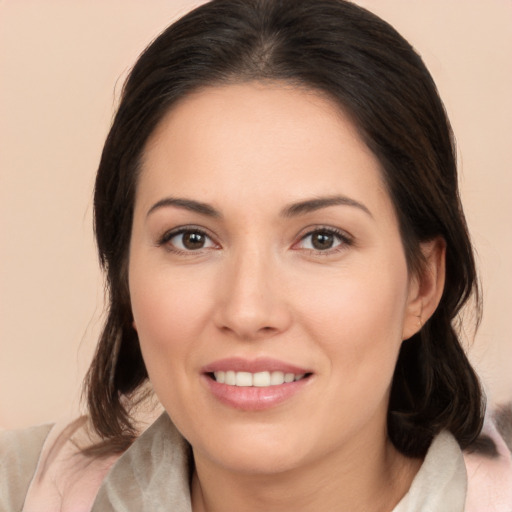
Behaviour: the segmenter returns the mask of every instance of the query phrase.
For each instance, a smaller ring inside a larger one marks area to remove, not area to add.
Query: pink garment
[[[67,425],[58,424],[53,427],[44,444],[36,471],[27,495],[23,512],[90,512],[95,499],[102,482],[112,466],[121,455],[116,455],[101,459],[92,459],[81,454],[79,448],[91,442],[84,417],[72,423]],[[503,440],[493,423],[488,419],[483,432],[494,440],[500,457],[492,459],[476,453],[464,454],[468,476],[468,491],[465,512],[512,512],[512,457]]]
[[[509,450],[504,440],[491,420],[487,417],[482,433],[490,437],[496,445],[497,456],[490,458],[477,453],[464,453],[468,479],[468,489],[466,505],[466,512],[512,512],[512,454]]]
[[[93,459],[80,453],[79,446],[83,446],[90,441],[87,433],[85,417],[66,425],[56,424],[51,430],[44,444],[36,471],[31,483],[24,505],[23,512],[90,512],[95,498],[103,479],[120,455],[115,455],[101,459]]]

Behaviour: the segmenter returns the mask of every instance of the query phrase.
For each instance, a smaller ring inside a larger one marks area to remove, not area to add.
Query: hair
[[[148,378],[132,316],[127,275],[130,239],[136,187],[146,142],[164,116],[182,98],[201,88],[254,81],[272,81],[310,89],[328,97],[351,118],[364,141],[380,162],[384,178],[397,215],[407,263],[412,273],[421,271],[423,262],[419,243],[441,237],[446,241],[446,281],[439,307],[416,335],[403,342],[393,377],[388,414],[388,436],[399,451],[408,456],[424,456],[433,437],[444,428],[450,430],[464,449],[476,438],[482,426],[484,401],[479,381],[462,348],[455,327],[457,314],[474,293],[478,315],[480,306],[474,258],[458,191],[455,146],[451,128],[431,75],[412,46],[387,23],[359,6],[340,0],[213,0],[182,17],[155,39],[140,56],[127,78],[115,118],[105,143],[97,175],[94,199],[94,222],[100,262],[107,275],[108,315],[85,384],[90,417],[94,429],[104,441],[92,449],[98,454],[124,450],[138,435],[131,416],[131,407]]]

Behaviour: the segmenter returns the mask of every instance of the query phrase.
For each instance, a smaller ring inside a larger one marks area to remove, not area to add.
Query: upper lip
[[[211,373],[219,371],[231,371],[255,373],[266,371],[280,371],[284,373],[302,374],[311,373],[308,369],[291,364],[286,362],[271,358],[259,358],[251,360],[238,357],[231,357],[218,360],[206,365],[202,368],[202,373]]]

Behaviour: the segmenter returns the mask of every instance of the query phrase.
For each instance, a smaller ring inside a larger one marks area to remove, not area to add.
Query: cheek
[[[407,298],[407,277],[405,272],[391,275],[385,272],[372,273],[363,269],[361,272],[354,272],[325,280],[322,286],[317,283],[304,283],[304,293],[301,294],[302,310],[312,333],[316,332],[317,336],[333,346],[340,346],[339,340],[343,340],[343,348],[353,349],[356,356],[362,348],[379,349],[382,344],[400,345]]]
[[[312,286],[303,296],[302,302],[304,323],[309,335],[329,358],[330,372],[342,391],[338,398],[346,400],[347,407],[355,406],[358,401],[364,402],[370,410],[385,397],[391,382],[402,340],[402,330],[407,299],[408,282],[406,271],[394,273],[363,271],[325,281],[322,289]]]
[[[179,269],[175,270],[165,261],[146,260],[142,257],[135,255],[130,264],[129,283],[132,309],[138,332],[141,337],[155,342],[181,338],[190,331],[198,328],[201,324],[202,312],[210,306],[212,300],[209,283],[210,279],[204,272]]]
[[[134,319],[140,342],[143,357],[152,382],[157,392],[160,385],[181,378],[184,371],[190,365],[189,357],[199,339],[199,333],[203,327],[206,315],[205,311],[210,307],[211,299],[206,287],[201,286],[198,281],[154,266],[137,265],[135,260],[130,271],[130,292]]]

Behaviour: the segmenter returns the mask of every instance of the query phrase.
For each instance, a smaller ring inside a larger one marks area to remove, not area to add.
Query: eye
[[[202,230],[195,228],[182,228],[165,233],[157,245],[165,245],[175,252],[191,252],[218,247],[209,236]]]
[[[330,228],[322,228],[311,231],[301,238],[298,244],[297,243],[298,248],[312,251],[323,252],[329,252],[334,251],[348,245],[351,245],[352,241],[347,235],[340,231]]]

